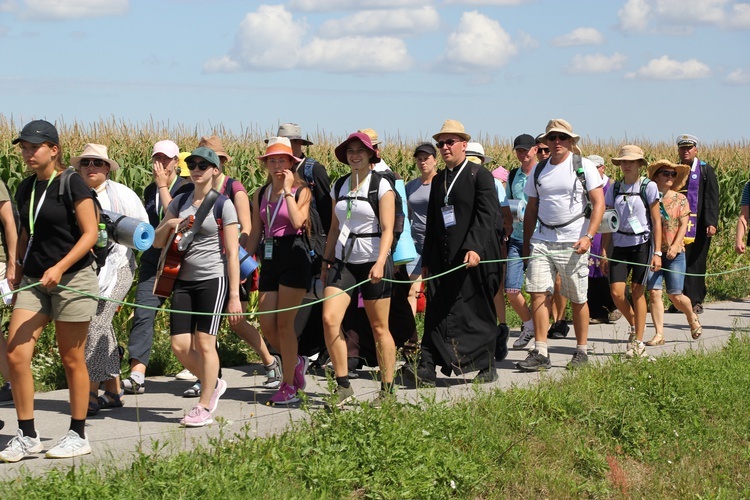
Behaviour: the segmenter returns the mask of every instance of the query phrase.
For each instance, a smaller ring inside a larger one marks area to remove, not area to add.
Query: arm
[[[14,279],[16,268],[18,236],[15,220],[13,213],[12,205],[10,201],[0,202],[0,223],[2,223],[4,233],[7,246],[6,276],[10,281]]]
[[[384,274],[384,267],[393,242],[393,228],[395,220],[395,193],[391,190],[384,194],[379,201],[379,217],[381,233],[379,250],[377,259],[369,273],[369,277],[373,283],[379,283]]]
[[[327,235],[326,245],[325,247],[321,269],[321,280],[324,285],[326,283],[328,271],[330,267],[330,262],[334,262],[335,258],[335,248],[340,232],[340,225],[335,213],[335,207],[336,201],[332,198],[331,203],[332,207],[331,212],[331,225]]]
[[[611,233],[603,233],[601,236],[601,257],[599,261],[599,266],[601,271],[603,275],[608,275],[609,267],[608,258],[607,260],[608,250],[611,245],[612,237]]]
[[[245,191],[236,191],[234,194],[234,199],[232,200],[236,208],[238,221],[240,226],[239,233],[239,243],[243,248],[247,249],[248,240],[252,226],[252,221],[250,209],[250,201],[248,195]]]
[[[290,220],[294,229],[299,229],[304,225],[308,218],[309,214],[309,206],[311,198],[310,189],[301,189],[298,200],[291,191],[294,180],[294,174],[289,170],[285,171],[284,192],[284,197]]]
[[[17,239],[16,252],[19,262],[25,255],[26,249],[28,245],[29,236],[25,228],[22,228],[20,234]],[[23,277],[23,264],[15,265],[15,271],[14,275],[6,274],[12,289],[15,289],[20,283]],[[14,295],[14,301],[16,296]]]
[[[249,254],[254,255],[257,253],[258,245],[259,245],[263,229],[259,206],[259,197],[260,189],[257,189],[253,196],[253,209],[251,213],[251,218],[252,222],[250,231],[245,248]]]
[[[747,232],[748,220],[750,217],[750,206],[744,204],[741,208],[737,224],[736,234],[735,249],[738,254],[743,254],[745,251],[745,236]]]
[[[706,183],[704,187],[704,193],[702,210],[704,214],[706,225],[706,232],[707,236],[711,237],[715,235],[717,230],[719,217],[719,187],[715,172],[713,168],[706,164],[704,168],[706,168]]]
[[[592,205],[592,210],[587,231],[585,233],[593,236],[598,232],[602,219],[605,208],[605,203],[603,190],[600,186],[588,192],[589,198]],[[579,239],[573,247],[578,254],[583,254],[589,251],[591,245],[592,239],[585,235]]]
[[[527,202],[524,218],[524,236],[522,256],[527,258],[530,254],[530,240],[535,230],[537,221],[539,197],[529,196]]]
[[[181,220],[169,210],[168,211],[164,218],[156,229],[153,245],[154,248],[164,248],[168,243],[170,235],[175,232]]]
[[[230,224],[224,227],[223,235],[224,239],[224,246],[226,251],[227,273],[229,285],[229,296],[227,306],[227,312],[234,315],[229,316],[229,322],[233,325],[237,324],[241,319],[242,312],[239,293],[240,277],[238,250],[239,246],[238,241],[238,228],[237,224]]]
[[[662,225],[659,201],[658,199],[652,203],[649,208],[650,212],[652,226],[651,238],[652,236],[655,251],[659,251],[662,247]],[[661,267],[662,259],[659,255],[653,254],[651,261],[651,269],[654,271],[658,271]]]

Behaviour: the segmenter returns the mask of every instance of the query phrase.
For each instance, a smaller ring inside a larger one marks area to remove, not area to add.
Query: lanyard
[[[30,203],[29,206],[29,218],[30,236],[33,237],[34,233],[34,229],[35,221],[38,216],[42,206],[46,198],[46,196],[49,186],[54,178],[56,177],[58,171],[54,170],[47,183],[45,190],[40,199],[35,212],[34,213],[33,209],[35,198],[35,192],[36,180],[33,184]]]
[[[281,197],[277,200],[275,209],[272,218],[269,213],[269,209],[271,202],[271,195],[270,193],[272,185],[270,185],[266,192],[267,196],[266,216],[267,222],[267,226],[268,234],[272,234],[272,230],[273,224],[278,214],[280,207],[285,196]]]
[[[159,189],[157,186],[157,190],[155,196],[155,206],[159,207],[158,211],[158,215],[160,221],[161,220],[163,216],[163,206],[159,206],[160,202],[160,196]],[[178,177],[176,174],[170,185],[168,190],[171,196],[171,193],[172,189],[178,178]]]
[[[464,169],[463,167],[465,166],[468,160],[464,160],[464,162],[458,168],[460,169],[452,181],[449,187],[447,185],[447,170],[444,179],[444,188],[446,189],[446,193],[444,199],[444,205],[448,205],[449,199],[449,195],[457,179],[460,175]]]
[[[361,189],[361,185],[359,181],[358,170],[356,176],[356,189],[351,189],[351,174],[349,180],[350,188],[349,192],[347,196],[347,213],[346,217],[348,221],[351,217],[352,208],[355,208],[353,200],[356,200],[357,195],[359,194],[359,190]],[[363,183],[367,180],[367,175]],[[368,171],[368,176],[370,175]]]

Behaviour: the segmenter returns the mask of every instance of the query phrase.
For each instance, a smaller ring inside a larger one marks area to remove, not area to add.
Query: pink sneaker
[[[208,410],[212,413],[216,410],[220,397],[224,394],[227,389],[227,383],[222,379],[217,379],[217,384],[211,397]]]
[[[299,390],[303,391],[306,387],[306,383],[305,374],[307,370],[309,365],[309,361],[308,357],[304,356],[298,356],[298,361],[295,369],[293,381],[295,387]]]
[[[180,424],[186,427],[201,427],[213,423],[212,415],[210,411],[198,403],[191,409],[185,417],[180,420]]]
[[[293,387],[289,385],[284,382],[282,382],[278,391],[272,396],[270,400],[267,404],[269,406],[282,405],[286,405],[298,402],[300,400],[297,396],[297,390]]]

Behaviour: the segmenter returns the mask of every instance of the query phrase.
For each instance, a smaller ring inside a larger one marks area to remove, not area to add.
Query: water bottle
[[[105,223],[98,223],[98,236],[96,244],[96,247],[100,248],[104,248],[107,246],[108,238],[106,227]]]

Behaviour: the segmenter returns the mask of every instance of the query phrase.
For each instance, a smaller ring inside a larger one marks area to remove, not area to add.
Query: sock
[[[74,431],[83,439],[85,439],[85,419],[80,420],[72,419],[71,417],[70,430]]]
[[[18,427],[22,432],[24,436],[29,437],[36,438],[37,434],[35,428],[34,419],[30,419],[26,420],[18,420]]]
[[[349,388],[350,386],[349,377],[347,376],[343,376],[345,377],[335,377],[336,379],[337,384],[345,388]]]
[[[522,328],[528,331],[533,331],[533,320],[530,319],[530,320],[523,322]]]
[[[535,342],[535,347],[539,353],[543,356],[548,357],[548,346],[546,342]]]
[[[576,346],[578,350],[584,353],[587,353],[587,346],[586,344],[580,345],[580,344]]]
[[[135,371],[131,371],[130,378],[135,382],[140,385],[143,385],[145,381],[145,374]]]
[[[264,365],[264,367],[266,371],[267,372],[276,368],[277,364],[277,362],[274,358],[274,360],[271,364],[267,365]]]
[[[381,381],[381,391],[387,394],[395,394],[395,387],[393,383],[394,382],[386,383]]]

